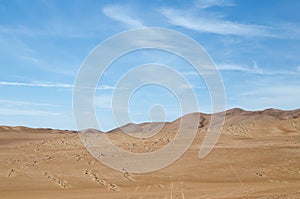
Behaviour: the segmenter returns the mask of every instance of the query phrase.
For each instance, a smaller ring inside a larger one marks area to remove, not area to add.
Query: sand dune
[[[181,198],[185,199],[194,198],[240,198],[300,198],[300,109],[289,111],[270,109],[259,111],[247,111],[240,109],[232,109],[226,112],[226,121],[222,134],[215,147],[208,156],[203,159],[198,159],[198,153],[210,121],[210,115],[197,113],[191,116],[201,118],[196,138],[193,143],[180,159],[168,167],[152,173],[136,174],[126,171],[118,172],[105,166],[91,156],[85,148],[76,131],[65,131],[50,129],[33,129],[25,127],[16,127],[0,126],[0,198],[123,198]],[[122,133],[122,128],[118,128],[109,132],[108,136],[114,144],[126,150],[138,153],[154,151],[168,144],[174,137],[180,124],[180,118],[172,122],[164,124],[158,123],[128,124],[124,128],[132,133],[138,133],[149,134],[148,138],[138,138]]]

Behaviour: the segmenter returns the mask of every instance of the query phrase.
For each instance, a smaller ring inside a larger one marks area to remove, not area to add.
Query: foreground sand
[[[170,166],[159,171],[145,174],[134,174],[126,172],[118,172],[103,165],[92,157],[85,149],[76,132],[45,129],[33,129],[22,127],[0,127],[0,198],[6,199],[13,198],[120,198],[182,198],[186,199],[195,198],[300,198],[300,110],[290,111],[267,110],[258,112],[248,112],[238,109],[234,109],[227,112],[225,128],[216,146],[206,158],[200,160],[198,156],[199,148],[202,142],[210,116],[202,114],[198,116],[203,118],[202,125],[193,144],[183,156]],[[153,151],[169,142],[177,128],[176,121],[166,125],[161,133],[148,140],[135,139],[124,135],[117,129],[109,133],[111,140],[120,147],[135,152]]]

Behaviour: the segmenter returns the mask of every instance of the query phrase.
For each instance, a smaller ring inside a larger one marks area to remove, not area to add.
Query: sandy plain
[[[154,172],[138,174],[127,172],[119,172],[104,165],[90,155],[82,143],[76,131],[45,129],[35,129],[24,127],[14,127],[4,126],[0,127],[0,198],[7,199],[20,198],[24,199],[41,198],[94,198],[118,198],[122,199],[147,198],[169,198],[173,199],[208,198],[238,199],[245,198],[277,199],[286,198],[300,198],[300,109],[292,111],[284,111],[273,109],[269,109],[262,111],[246,111],[239,109],[232,109],[226,112],[226,122],[221,135],[214,149],[203,159],[198,158],[199,149],[205,135],[210,119],[210,115],[197,113],[192,116],[201,118],[196,138],[184,155],[170,166]],[[178,127],[178,120],[166,124],[161,132],[147,139],[134,138],[125,134],[119,129],[115,129],[107,134],[113,143],[126,150],[137,153],[141,152],[154,151],[166,145],[173,139]],[[148,123],[138,124],[141,129],[151,128],[155,126]],[[128,124],[126,128],[131,129],[132,125]]]

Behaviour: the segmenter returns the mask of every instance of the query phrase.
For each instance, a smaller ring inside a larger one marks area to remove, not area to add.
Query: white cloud
[[[134,18],[135,17],[131,16],[130,17],[131,11],[128,7],[119,5],[109,5],[105,7],[102,10],[105,15],[112,19],[120,22],[126,25],[127,27],[132,28],[142,27],[144,26],[142,21],[139,20]]]
[[[297,69],[298,72],[300,72],[300,66],[298,66]]]
[[[113,107],[112,103],[113,99],[113,95],[105,94],[101,94],[103,95],[99,95],[95,96],[95,107],[97,108],[104,109],[108,109],[112,110],[113,109],[119,111],[129,110],[127,109],[129,108],[125,106],[121,106],[119,103],[115,103]],[[115,99],[116,101],[119,99]]]
[[[4,108],[0,108],[0,115],[15,115],[32,116],[56,116],[60,115],[60,113],[54,112],[45,111],[35,110],[24,110],[16,109]]]
[[[29,36],[37,35],[41,35],[43,33],[40,31],[36,31],[38,30],[27,28],[29,27],[21,26],[8,27],[6,26],[0,26],[0,34],[19,34]]]
[[[25,55],[20,55],[20,58],[33,63],[39,63],[40,61],[40,60],[34,57]]]
[[[240,104],[244,104],[249,109],[256,109],[254,110],[267,108],[269,107],[285,109],[290,109],[299,108],[299,101],[300,95],[298,91],[300,90],[300,86],[298,85],[276,85],[272,84],[274,85],[266,85],[256,86],[255,89],[251,89],[240,94],[239,98],[239,102]]]
[[[116,87],[105,85],[101,85],[101,86],[96,89],[99,90],[112,90],[116,89]]]
[[[21,101],[16,100],[0,99],[0,106],[1,104],[0,111],[0,115],[11,116],[15,115],[16,116],[21,116],[19,115],[26,116],[57,116],[62,114],[60,113],[47,110],[40,110],[43,109],[52,109],[53,107],[57,107],[56,105],[44,103],[35,102]]]
[[[196,6],[199,8],[203,9],[208,8],[214,6],[232,6],[236,5],[231,1],[229,0],[199,0],[195,2]]]
[[[232,64],[218,64],[217,67],[218,70],[225,71],[236,71],[251,72],[252,70],[248,67],[240,65]]]
[[[187,12],[186,10],[181,10],[169,8],[160,8],[160,13],[165,16],[168,20],[170,24],[201,32],[213,33],[215,34],[226,35],[249,36],[273,36],[270,31],[270,28],[265,26],[253,24],[244,24],[230,21],[225,19],[221,16],[211,13],[203,11],[201,15],[198,14],[191,10]]]
[[[3,35],[20,35],[34,37],[53,37],[74,38],[89,38],[97,36],[97,33],[99,30],[96,25],[92,26],[86,26],[88,25],[82,23],[82,24],[76,26],[74,25],[60,21],[56,21],[54,22],[45,22],[44,27],[37,28],[22,26],[0,26],[0,34]]]
[[[18,82],[11,82],[1,81],[0,84],[0,86],[17,86],[34,87],[48,87],[65,88],[73,88],[73,85],[71,84],[52,83],[34,82],[30,83]]]
[[[217,69],[223,71],[238,71],[250,73],[259,74],[264,74],[264,73],[263,69],[258,66],[254,60],[253,62],[253,66],[252,68],[247,66],[240,65],[234,64],[219,64],[217,65]]]
[[[40,87],[57,88],[74,88],[74,85],[72,84],[54,83],[52,82],[33,82],[29,83],[21,82],[12,82],[0,81],[0,86],[11,86],[28,87]],[[116,89],[115,87],[107,85],[102,85],[98,87],[97,86],[96,90],[112,90]],[[117,88],[120,89],[124,89],[122,88]],[[92,88],[90,89],[95,89],[93,88]]]
[[[264,74],[264,73],[263,69],[259,67],[255,61],[253,61],[253,69],[254,73],[260,74]]]
[[[268,85],[266,86],[261,86],[261,88],[257,88],[254,90],[246,92],[245,91],[242,95],[246,96],[255,95],[259,95],[273,97],[278,95],[279,96],[285,96],[283,97],[290,96],[298,96],[297,99],[299,99],[299,95],[300,95],[298,91],[300,90],[300,86],[298,85],[285,85],[281,86],[275,85]]]
[[[243,65],[235,64],[217,64],[216,66],[218,70],[223,71],[237,71],[249,73],[263,75],[298,75],[300,71],[298,70],[299,71],[281,70],[267,70],[260,68],[254,60],[253,63],[252,67],[247,66]]]
[[[300,31],[300,27],[298,23],[295,23],[285,22],[283,23],[278,23],[274,24],[274,28],[275,26],[277,33],[278,31],[278,35],[280,38],[289,39],[299,39]]]
[[[181,73],[183,74],[181,75],[190,76],[199,76],[199,73],[195,71],[186,71]]]
[[[55,107],[56,105],[44,103],[31,102],[21,101],[10,100],[4,99],[0,99],[0,104],[6,106],[14,106],[12,107],[21,106],[34,106],[51,107]]]

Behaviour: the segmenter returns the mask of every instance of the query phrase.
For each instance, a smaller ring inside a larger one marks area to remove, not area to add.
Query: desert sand
[[[214,149],[203,159],[198,159],[198,153],[210,120],[210,115],[197,113],[192,115],[201,118],[197,135],[193,143],[180,159],[169,166],[155,172],[140,174],[130,173],[126,171],[120,172],[107,167],[91,156],[83,145],[76,131],[67,131],[48,129],[33,129],[25,127],[12,127],[4,126],[0,127],[0,198],[6,199],[17,198],[27,199],[44,198],[48,199],[57,198],[117,198],[124,199],[137,198],[141,199],[152,198],[184,199],[197,198],[222,198],[226,199],[255,198],[273,199],[290,198],[300,198],[300,109],[292,111],[284,111],[273,109],[269,109],[262,111],[246,111],[239,109],[232,109],[226,112],[226,122],[222,133]],[[160,133],[146,139],[135,138],[123,133],[119,128],[111,131],[107,134],[113,143],[126,150],[138,153],[141,152],[154,151],[166,145],[174,138],[179,120],[165,124]],[[143,123],[133,128],[133,124],[128,124],[126,128],[133,131],[150,130],[160,124]]]

